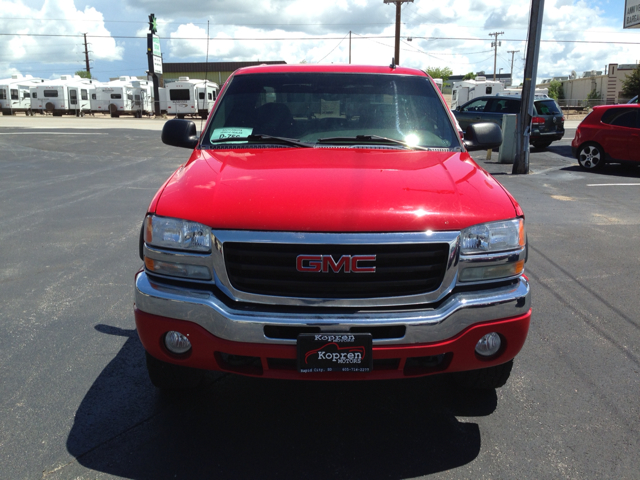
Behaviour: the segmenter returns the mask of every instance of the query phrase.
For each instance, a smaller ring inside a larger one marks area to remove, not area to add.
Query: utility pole
[[[400,37],[401,15],[401,7],[402,3],[413,3],[413,0],[384,0],[384,3],[389,4],[395,4],[396,6],[395,43],[395,47],[394,64],[399,66],[400,62]]]
[[[350,30],[349,35],[349,64],[351,64],[351,36],[352,32]]]
[[[495,33],[490,33],[489,36],[494,36],[494,42],[492,42],[491,46],[494,47],[494,58],[493,77],[493,81],[496,81],[496,70],[497,54],[497,50],[498,46],[501,46],[501,42],[498,42],[497,37],[498,39],[498,35],[504,35],[504,32],[493,32]]]
[[[84,33],[84,40],[85,52],[86,70],[89,75],[89,78],[91,78],[90,71],[90,64],[88,48],[87,39],[87,33]]]
[[[512,54],[511,69],[511,81],[513,81],[513,73],[514,57],[515,53],[519,53],[519,51],[509,51],[507,52]]]
[[[521,107],[520,113],[517,120],[516,133],[516,157],[514,161],[512,172],[514,174],[529,174],[529,145],[531,129],[537,72],[543,16],[544,6],[544,0],[531,0],[530,18],[526,54],[526,59],[523,83]]]

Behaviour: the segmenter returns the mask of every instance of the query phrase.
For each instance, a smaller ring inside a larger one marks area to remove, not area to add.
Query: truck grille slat
[[[369,298],[413,295],[434,291],[439,287],[444,278],[450,245],[445,243],[423,244],[339,245],[250,243],[225,242],[224,255],[228,278],[235,289],[253,294],[306,298]],[[299,272],[296,268],[296,260],[299,255],[330,255],[336,263],[342,256],[376,255],[375,262],[365,262],[364,265],[377,267],[375,273],[345,273],[344,268],[335,273],[331,268],[326,272]]]

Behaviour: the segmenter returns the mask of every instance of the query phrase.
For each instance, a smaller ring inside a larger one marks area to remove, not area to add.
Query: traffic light
[[[158,33],[157,32],[157,21],[155,16],[153,13],[149,15],[149,29],[152,34]]]

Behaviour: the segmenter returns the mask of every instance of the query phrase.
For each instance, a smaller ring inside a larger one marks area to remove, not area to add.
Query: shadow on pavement
[[[588,175],[592,175],[594,180],[598,180],[598,178],[607,177],[619,177],[633,179],[640,179],[640,165],[630,164],[607,164],[598,170],[592,171],[588,171],[576,164],[561,170],[566,171],[573,171],[583,173]]]
[[[401,478],[421,476],[462,466],[477,458],[481,444],[478,424],[459,422],[456,416],[484,416],[493,413],[497,404],[496,391],[478,393],[458,390],[443,376],[395,381],[371,382],[310,382],[269,380],[217,374],[211,376],[208,386],[196,391],[163,394],[151,386],[146,374],[143,349],[134,330],[123,330],[99,324],[96,329],[103,333],[128,337],[123,347],[95,381],[80,405],[67,441],[67,449],[85,468],[127,478],[322,478]]]

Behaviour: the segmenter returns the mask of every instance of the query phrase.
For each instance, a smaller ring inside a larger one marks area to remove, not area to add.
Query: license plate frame
[[[373,370],[372,347],[372,335],[368,333],[359,333],[355,334],[349,333],[304,333],[297,336],[297,365],[299,373],[368,373]]]

